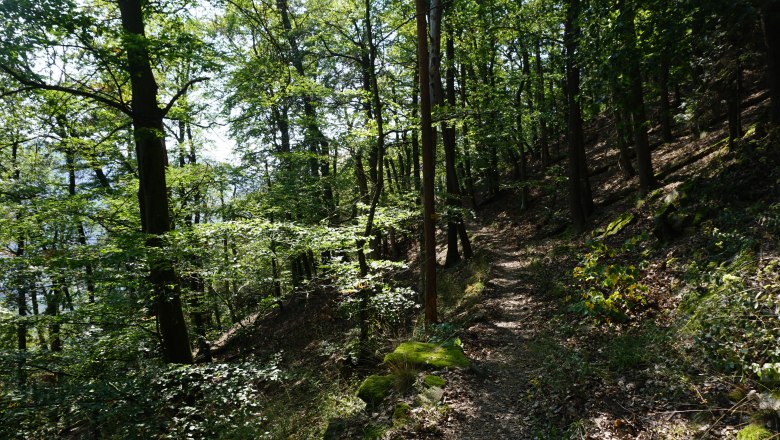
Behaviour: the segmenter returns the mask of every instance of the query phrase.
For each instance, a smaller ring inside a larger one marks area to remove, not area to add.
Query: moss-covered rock
[[[770,431],[763,427],[755,424],[752,424],[740,430],[737,434],[737,440],[768,440],[774,436]]]
[[[403,426],[407,423],[410,417],[412,408],[408,403],[404,402],[400,402],[394,407],[392,419],[395,427]]]
[[[371,375],[365,379],[358,389],[357,394],[358,397],[370,406],[375,406],[382,402],[388,395],[395,382],[395,377],[392,375]]]
[[[446,383],[445,379],[439,376],[433,375],[427,375],[423,378],[423,382],[429,387],[436,387],[443,388]]]
[[[463,368],[469,367],[470,363],[459,346],[453,345],[445,346],[441,346],[429,343],[415,342],[404,342],[397,347],[394,352],[387,354],[384,359],[385,364],[401,364],[405,363],[417,366],[424,367],[444,368],[448,367]]]
[[[440,402],[444,395],[444,390],[439,387],[431,387],[427,388],[417,395],[414,402],[417,406],[424,407],[428,407],[433,406]]]

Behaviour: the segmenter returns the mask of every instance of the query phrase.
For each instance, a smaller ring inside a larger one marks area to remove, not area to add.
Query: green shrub
[[[633,264],[626,265],[615,261],[619,254],[617,250],[611,249],[601,242],[597,242],[592,245],[592,251],[584,256],[582,264],[573,270],[573,275],[578,291],[579,297],[570,307],[571,311],[608,322],[619,322],[626,321],[634,311],[636,307],[645,303],[645,295],[648,291],[647,287],[639,282],[639,269]],[[624,250],[629,246],[633,246],[632,241],[620,251]]]

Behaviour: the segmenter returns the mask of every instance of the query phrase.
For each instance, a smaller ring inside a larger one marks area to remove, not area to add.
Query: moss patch
[[[436,387],[443,388],[446,382],[442,377],[434,375],[426,375],[423,380],[424,383],[429,387]]]
[[[744,428],[737,433],[737,440],[766,440],[772,438],[773,434],[768,430],[761,426],[752,424]]]
[[[603,238],[617,234],[627,226],[635,221],[635,217],[631,212],[621,214],[617,219],[616,219],[607,226],[605,230],[601,236]]]
[[[404,342],[397,347],[394,352],[387,354],[384,359],[385,364],[401,364],[406,363],[423,367],[447,368],[445,367],[467,368],[470,364],[460,347],[455,345],[447,346],[439,346],[431,343],[413,342]]]
[[[389,393],[395,382],[395,377],[392,375],[371,375],[364,380],[357,392],[358,397],[370,406],[375,406],[382,402]]]
[[[394,407],[392,419],[394,428],[405,425],[408,421],[410,417],[412,408],[408,403],[404,402],[400,402]]]

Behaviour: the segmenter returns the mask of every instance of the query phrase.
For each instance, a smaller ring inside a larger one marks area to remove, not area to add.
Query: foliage
[[[779,314],[776,301],[777,281],[780,276],[780,267],[775,260],[758,265],[754,255],[748,246],[720,265],[711,262],[704,268],[698,268],[693,262],[688,274],[703,287],[688,292],[688,304],[694,310],[691,319],[686,326],[689,331],[694,333],[696,343],[722,368],[728,371],[739,369],[749,371],[763,379],[776,375],[778,370],[772,366],[780,361],[780,354],[776,342],[780,334],[780,329],[776,324]],[[722,234],[713,234],[719,248],[731,246],[719,238]]]
[[[610,248],[602,242],[597,242],[591,245],[591,251],[584,256],[581,265],[576,267],[573,271],[573,276],[577,284],[578,297],[570,307],[572,311],[586,316],[604,320],[609,323],[626,321],[636,312],[636,308],[646,303],[645,296],[648,290],[646,286],[639,282],[640,276],[639,268],[632,264],[621,264],[618,259],[621,253],[634,248],[637,240],[630,240],[619,249]]]

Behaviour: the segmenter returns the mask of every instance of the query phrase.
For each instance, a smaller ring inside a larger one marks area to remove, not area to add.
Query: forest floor
[[[565,197],[553,170],[532,190],[530,208],[523,213],[510,183],[496,199],[484,203],[468,225],[477,255],[453,268],[438,270],[441,318],[451,336],[457,337],[472,367],[435,372],[447,381],[441,401],[432,407],[413,409],[409,418],[398,424],[393,415],[400,402],[414,406],[414,396],[398,390],[381,406],[367,409],[354,395],[359,382],[370,374],[388,372],[380,357],[405,340],[431,338],[419,325],[382,335],[376,349],[378,366],[352,367],[345,342],[356,339],[355,328],[339,312],[339,295],[329,294],[327,285],[301,295],[263,316],[254,316],[215,345],[215,356],[222,361],[277,358],[286,377],[279,383],[266,385],[269,438],[315,438],[328,428],[324,438],[449,439],[729,439],[750,422],[757,405],[744,397],[748,390],[761,388],[738,368],[718,366],[720,359],[695,344],[698,328],[689,329],[698,303],[706,303],[707,279],[747,275],[733,262],[749,254],[751,267],[780,278],[777,235],[772,232],[780,228],[780,184],[778,151],[756,153],[756,121],[767,96],[757,91],[750,97],[743,117],[747,134],[732,152],[725,141],[726,121],[717,121],[697,138],[680,131],[674,143],[655,142],[653,157],[660,188],[643,199],[636,195],[637,179],[624,179],[617,167],[616,151],[597,135],[606,129],[598,126],[589,131],[591,180],[596,208],[585,234],[574,234],[568,224]],[[594,252],[595,245],[604,250],[603,265],[614,268],[638,267],[635,284],[643,287],[643,301],[626,311],[624,320],[607,320],[575,308],[585,285],[572,274]],[[682,227],[674,237],[654,237],[660,207],[671,204],[703,223]],[[604,234],[620,218],[629,219],[612,234]],[[398,278],[412,279],[415,261]]]
[[[591,178],[597,207],[589,233],[575,236],[558,215],[565,207],[565,201],[535,199],[530,211],[521,213],[515,194],[505,194],[482,209],[472,224],[473,244],[489,267],[481,295],[466,312],[456,307],[446,319],[464,323],[459,336],[466,355],[474,362],[471,370],[455,370],[444,375],[448,382],[443,402],[447,409],[434,430],[390,433],[389,438],[520,439],[590,438],[597,439],[674,439],[735,438],[739,429],[749,424],[754,407],[741,391],[757,386],[737,372],[725,373],[716,367],[718,359],[704,359],[694,347],[694,334],[684,328],[689,317],[680,307],[692,282],[678,261],[691,260],[706,243],[704,228],[691,228],[668,241],[651,236],[659,207],[685,186],[715,193],[721,209],[739,211],[763,197],[770,202],[777,199],[776,183],[760,188],[761,169],[772,170],[728,150],[725,140],[725,120],[698,137],[680,135],[674,142],[656,145],[654,156],[660,189],[645,200],[626,192],[621,198],[610,197],[628,184],[614,165]],[[616,249],[633,238],[642,251],[628,252],[625,259],[642,268],[639,282],[648,287],[644,304],[633,311],[626,322],[608,322],[572,312],[572,297],[578,288],[571,275],[595,242]],[[602,169],[617,158],[602,144],[594,149],[591,169]],[[626,214],[633,215],[631,223],[612,237],[599,239],[608,224]],[[776,239],[763,244],[759,252],[764,262],[777,259]],[[747,113],[746,121],[753,121],[759,109],[754,105]],[[754,104],[763,100],[760,92],[751,97]],[[730,197],[717,192],[733,187]],[[460,271],[471,271],[467,264]]]

